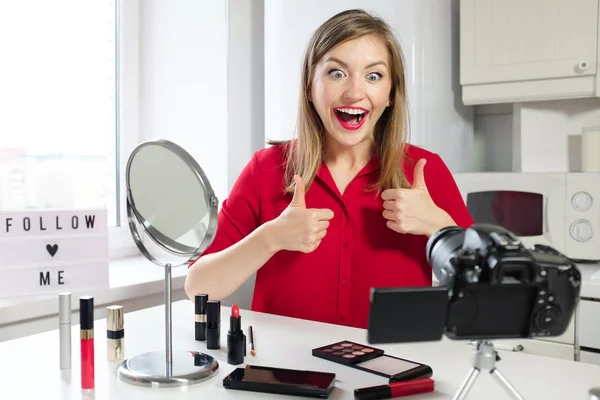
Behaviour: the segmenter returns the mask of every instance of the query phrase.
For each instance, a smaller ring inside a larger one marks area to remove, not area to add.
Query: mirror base
[[[120,366],[118,370],[118,376],[120,380],[137,386],[154,387],[176,387],[187,386],[198,383],[212,376],[219,369],[219,364],[212,356],[195,351],[175,350],[172,355],[172,361],[170,369],[167,365],[165,352],[160,351],[145,353],[135,356],[124,361]]]

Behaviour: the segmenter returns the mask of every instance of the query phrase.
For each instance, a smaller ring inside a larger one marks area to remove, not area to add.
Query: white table
[[[57,330],[0,343],[0,399],[23,399],[28,398],[48,400],[85,399],[103,400],[202,399],[290,399],[294,397],[229,390],[222,387],[222,379],[235,368],[226,362],[226,335],[229,324],[229,308],[222,307],[221,350],[206,350],[206,343],[194,341],[194,308],[191,302],[184,300],[173,304],[173,349],[180,349],[204,351],[216,357],[220,365],[219,372],[204,382],[183,389],[177,388],[153,389],[131,385],[116,379],[116,364],[106,360],[106,320],[95,321],[95,367],[96,389],[92,392],[81,392],[80,387],[79,356],[79,328],[75,320],[73,327],[73,369],[66,372],[59,370],[58,337]],[[337,383],[329,399],[353,399],[353,390],[357,388],[388,383],[385,378],[311,356],[311,349],[342,340],[350,340],[367,345],[365,330],[281,317],[242,310],[242,325],[246,335],[248,324],[254,327],[257,356],[252,358],[248,353],[246,363],[287,368],[316,370],[336,373]],[[600,386],[600,366],[561,360],[525,354],[500,351],[502,359],[497,365],[526,399],[589,400],[588,391],[592,386]],[[433,367],[436,392],[413,396],[409,399],[450,399],[471,367],[472,357],[471,347],[464,343],[444,340],[439,342],[401,344],[378,346],[388,354],[425,363]],[[164,308],[161,306],[125,314],[126,356],[130,356],[149,351],[164,349]],[[468,399],[509,399],[504,391],[488,373],[481,373]]]

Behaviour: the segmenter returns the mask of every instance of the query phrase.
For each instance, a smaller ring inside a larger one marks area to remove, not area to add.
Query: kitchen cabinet
[[[600,17],[599,0],[460,0],[460,76],[463,104],[468,105],[594,97],[600,97],[599,62],[600,35],[598,29],[598,21]]]
[[[600,353],[582,350],[580,353],[580,360],[578,361],[582,362],[592,364],[600,365]]]
[[[582,299],[579,306],[579,314],[577,318],[578,323],[577,327],[579,343],[578,343],[580,351],[579,360],[583,362],[591,363],[600,365],[600,299]]]

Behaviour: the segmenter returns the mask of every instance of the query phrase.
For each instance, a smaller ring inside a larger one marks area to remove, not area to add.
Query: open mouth
[[[350,107],[342,107],[334,109],[335,114],[338,121],[345,129],[354,130],[359,129],[365,121],[368,111],[364,109],[360,108]]]

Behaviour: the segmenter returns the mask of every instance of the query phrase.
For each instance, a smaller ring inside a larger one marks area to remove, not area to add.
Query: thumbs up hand
[[[326,234],[329,222],[334,216],[333,210],[325,209],[314,209],[306,208],[304,181],[297,174],[294,178],[295,182],[295,189],[291,204],[272,222],[275,227],[273,238],[276,244],[276,248],[280,250],[301,251],[299,252],[309,253],[315,250],[319,245]]]
[[[399,233],[406,233],[429,236],[445,226],[454,225],[454,222],[447,212],[438,207],[431,198],[425,180],[424,170],[426,163],[426,159],[420,159],[415,166],[414,171],[414,178],[411,188],[407,189],[388,189],[382,192],[383,207],[384,209],[382,215],[387,221],[387,226],[391,229]]]

